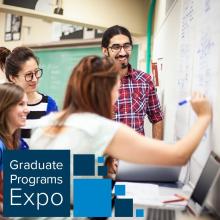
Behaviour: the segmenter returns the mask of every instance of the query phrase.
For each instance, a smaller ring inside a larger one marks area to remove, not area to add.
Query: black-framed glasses
[[[37,79],[38,79],[42,77],[43,73],[43,69],[39,68],[38,67],[35,71],[26,73],[24,76],[25,80],[28,82],[32,81],[34,76],[34,74]]]
[[[120,52],[122,48],[127,52],[130,52],[132,50],[132,46],[130,43],[126,43],[122,45],[118,44],[114,44],[110,47],[107,48],[110,48],[112,52],[117,53],[115,52]]]

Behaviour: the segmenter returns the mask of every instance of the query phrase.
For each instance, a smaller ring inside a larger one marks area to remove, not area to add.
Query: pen
[[[162,202],[164,203],[173,203],[177,202],[184,201],[184,199],[174,199],[170,200],[166,200]]]
[[[188,200],[187,197],[177,194],[175,194],[173,195],[180,199],[187,200]]]
[[[186,97],[183,101],[182,99],[179,103],[178,101],[178,105],[180,105],[181,106],[185,104],[191,100],[191,99],[190,95],[189,97]]]
[[[163,203],[172,203],[179,202],[187,200],[187,198],[178,194],[174,194],[174,196],[175,196],[179,199],[175,199],[167,200],[163,201]]]

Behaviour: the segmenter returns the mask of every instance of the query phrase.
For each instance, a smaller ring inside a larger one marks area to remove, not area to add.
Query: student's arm
[[[163,114],[158,97],[153,83],[150,79],[149,84],[148,98],[147,113],[146,111],[149,120],[152,124],[152,137],[156,139],[161,140],[163,139]]]
[[[208,100],[198,93],[193,96],[191,103],[193,108],[195,112],[198,116],[197,120],[184,138],[174,144],[167,144],[162,141],[152,139],[142,136],[138,134],[132,129],[125,125],[122,125],[119,129],[109,145],[106,149],[106,153],[112,156],[112,157],[121,159],[127,161],[139,163],[159,164],[164,165],[181,165],[185,164],[198,145],[211,119],[211,107]]]
[[[160,121],[156,123],[152,124],[152,137],[159,140],[163,140],[163,120]]]

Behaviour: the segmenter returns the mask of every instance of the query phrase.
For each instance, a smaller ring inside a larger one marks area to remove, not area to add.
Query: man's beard
[[[127,58],[127,61],[129,59],[129,55],[122,56],[118,55],[120,56],[116,56],[115,59],[118,60],[120,58],[125,58],[123,57]],[[128,66],[128,62],[126,63],[121,63],[121,67],[122,69],[126,69]]]
[[[126,64],[127,63],[122,63],[121,66],[122,69],[126,69],[128,67],[128,63]]]

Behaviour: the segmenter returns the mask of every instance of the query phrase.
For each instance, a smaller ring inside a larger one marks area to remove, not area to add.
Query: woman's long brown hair
[[[80,61],[78,65],[74,68],[68,82],[63,106],[64,114],[58,118],[57,125],[62,126],[64,121],[70,114],[78,112],[88,112],[95,113],[107,118],[111,119],[112,117],[113,110],[111,92],[116,83],[119,76],[119,67],[112,58],[106,57],[101,58],[97,56],[87,56]]]
[[[20,86],[10,83],[5,83],[0,85],[0,137],[1,139],[4,143],[7,149],[17,149],[19,145],[19,136],[20,131],[19,129],[14,132],[14,134],[10,134],[8,124],[8,113],[11,107],[12,107],[18,104],[22,99],[24,95],[24,91]]]

